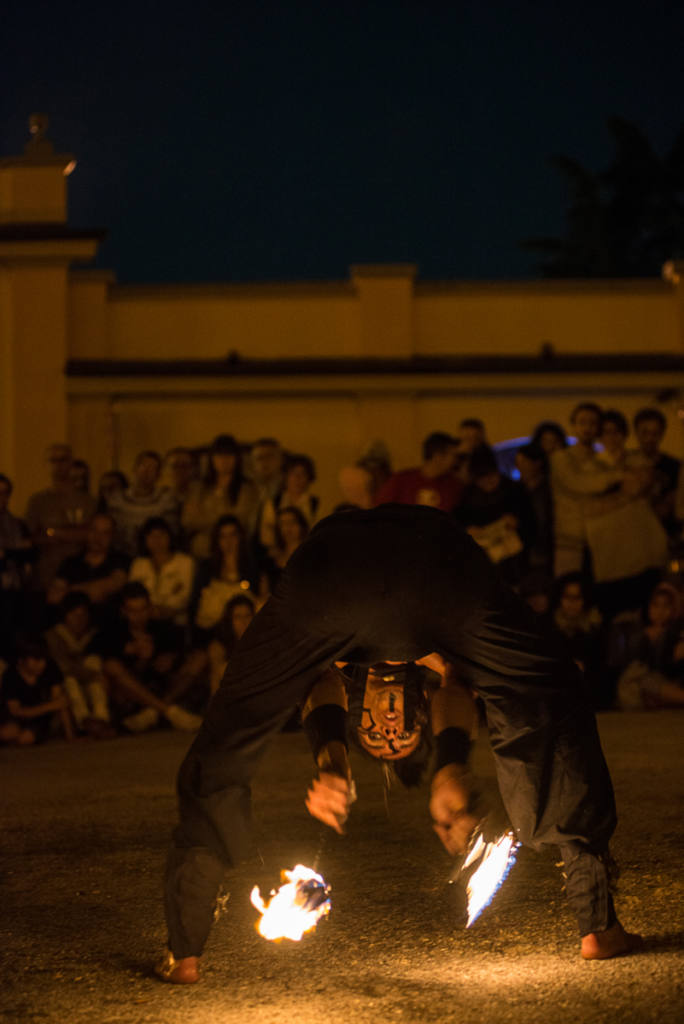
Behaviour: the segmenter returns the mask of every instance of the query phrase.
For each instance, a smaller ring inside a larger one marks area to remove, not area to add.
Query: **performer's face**
[[[392,663],[387,662],[370,668],[368,673],[364,695],[362,716],[358,731],[359,742],[364,749],[373,756],[385,760],[398,760],[408,756],[416,750],[420,742],[421,734],[421,725],[416,725],[411,729],[406,728],[404,712],[404,686],[393,679]]]

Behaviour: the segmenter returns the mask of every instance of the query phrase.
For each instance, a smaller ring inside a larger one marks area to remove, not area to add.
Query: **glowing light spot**
[[[258,886],[253,887],[250,895],[251,903],[262,914],[257,924],[257,931],[266,939],[276,941],[285,938],[298,942],[305,933],[314,929],[320,919],[330,913],[331,903],[329,896],[330,888],[322,877],[311,869],[299,864],[290,871],[283,870],[281,874],[285,883],[276,891],[272,891],[270,900],[267,904],[261,896]]]

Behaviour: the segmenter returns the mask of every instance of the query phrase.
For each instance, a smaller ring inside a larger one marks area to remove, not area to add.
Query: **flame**
[[[272,890],[269,902],[265,904],[257,885],[252,890],[250,896],[251,902],[262,915],[257,924],[257,930],[265,938],[273,941],[286,938],[296,941],[301,940],[303,934],[315,928],[320,918],[327,915],[331,909],[330,890],[323,878],[311,869],[299,864],[290,871],[284,870],[281,873],[284,883],[276,892]]]
[[[486,843],[481,832],[477,837],[464,862],[464,869],[476,861],[480,862],[468,881],[467,886],[468,902],[467,906],[468,916],[466,927],[470,927],[480,914],[489,904],[505,879],[515,860],[516,852],[520,844],[516,841],[512,832],[507,832],[495,841]]]

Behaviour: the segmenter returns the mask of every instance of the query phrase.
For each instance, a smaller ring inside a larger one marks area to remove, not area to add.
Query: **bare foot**
[[[581,957],[586,960],[600,960],[625,955],[643,948],[643,941],[640,935],[627,933],[619,922],[617,922],[606,930],[587,934],[581,938]]]
[[[155,974],[163,981],[174,984],[194,984],[200,980],[199,965],[199,958],[192,956],[176,960],[168,950],[165,956],[154,968]]]

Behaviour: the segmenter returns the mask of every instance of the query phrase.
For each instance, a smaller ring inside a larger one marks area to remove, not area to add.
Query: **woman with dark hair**
[[[562,427],[555,421],[542,421],[535,428],[530,439],[531,443],[541,448],[547,457],[556,451],[568,447],[568,443],[566,434]]]
[[[282,508],[297,508],[306,521],[310,530],[318,518],[319,498],[311,492],[311,486],[317,477],[314,462],[307,455],[297,454],[288,457],[285,468],[285,479],[284,486],[274,499],[267,501],[263,508],[260,527],[260,542],[267,550],[274,547],[276,540],[275,536],[277,512]]]
[[[236,595],[226,603],[222,616],[214,631],[213,637],[208,646],[210,694],[214,695],[218,689],[227,664],[237,643],[253,619],[256,612],[254,601],[244,593]]]
[[[309,532],[309,524],[300,509],[292,506],[286,506],[278,509],[276,516],[274,545],[270,549],[262,564],[262,570],[260,574],[260,590],[263,597],[269,594],[275,586],[292,554],[296,551]]]
[[[154,618],[170,620],[181,626],[187,624],[187,611],[190,601],[195,570],[195,559],[184,553],[176,550],[176,544],[169,523],[162,517],[151,517],[142,526],[139,537],[140,556],[134,559],[129,570],[129,580],[142,582],[149,594]]]
[[[211,533],[211,556],[198,566],[192,605],[192,621],[194,626],[195,642],[205,647],[211,638],[211,632],[218,624],[222,616],[227,602],[236,595],[244,595],[255,601],[253,590],[255,577],[244,529],[236,516],[223,514],[216,522]]]
[[[250,534],[254,528],[259,499],[258,491],[254,484],[244,476],[240,447],[232,435],[222,434],[215,438],[209,450],[209,468],[204,480],[190,487],[182,512],[182,526],[190,541],[190,551],[197,558],[206,558],[209,554],[212,528],[220,516],[230,514],[237,518],[246,534]]]

